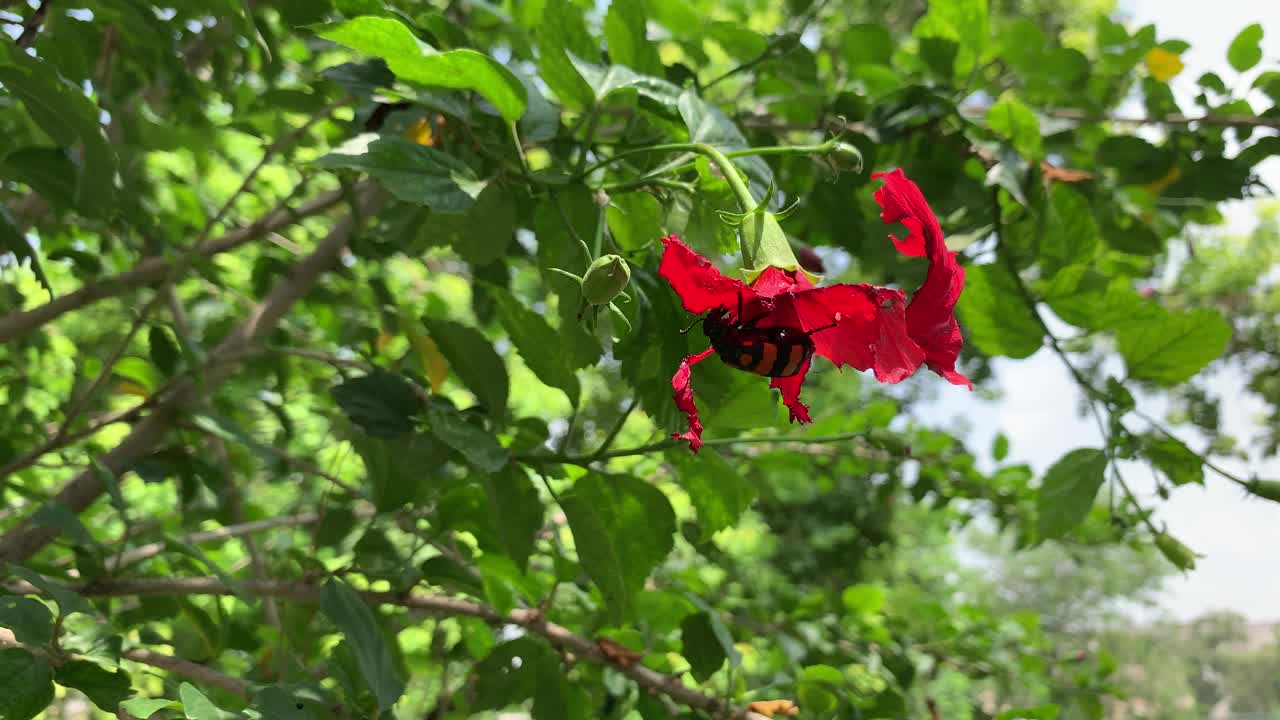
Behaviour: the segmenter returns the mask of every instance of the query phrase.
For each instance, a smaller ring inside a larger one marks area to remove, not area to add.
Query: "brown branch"
[[[168,433],[181,413],[198,400],[201,391],[215,388],[236,370],[238,363],[222,362],[223,358],[236,356],[269,334],[293,303],[313,288],[323,274],[334,264],[356,225],[352,215],[342,218],[312,253],[294,268],[289,278],[277,285],[263,302],[254,308],[247,319],[209,353],[209,366],[200,383],[186,379],[168,396],[157,404],[153,412],[135,426],[132,432],[114,449],[100,457],[101,465],[118,477],[154,449]],[[32,526],[29,519],[0,536],[0,561],[22,561],[29,558],[54,539],[59,532],[54,528]],[[96,470],[92,468],[79,474],[65,485],[51,500],[76,514],[84,511],[103,493],[104,488]],[[376,202],[367,189],[356,201],[357,207],[371,208]]]
[[[136,288],[163,280],[170,268],[179,262],[179,258],[149,257],[131,269],[85,286],[30,310],[14,312],[0,319],[0,344],[6,343],[46,324],[66,313],[104,299],[122,295]],[[345,193],[340,189],[318,196],[295,209],[283,205],[273,210],[250,225],[201,244],[191,251],[198,257],[208,257],[234,249],[250,241],[292,225],[304,218],[325,212],[341,202]]]
[[[25,50],[33,46],[46,18],[52,4],[52,0],[43,0],[40,5],[24,24],[22,32],[16,41],[17,46]]]
[[[218,688],[238,697],[247,703],[252,697],[248,684],[241,680],[212,669],[204,665],[161,653],[141,648],[127,650],[122,654],[125,659],[165,670],[181,677],[198,682],[204,685]]]
[[[237,538],[268,530],[284,527],[299,527],[312,525],[319,521],[320,517],[317,513],[302,513],[302,514],[278,517],[226,526],[213,530],[191,533],[179,538],[190,544],[195,544]],[[113,564],[112,569],[116,570],[136,564],[162,553],[166,547],[165,543],[158,542],[147,544],[122,553],[117,561]]]
[[[366,591],[362,593],[369,602],[411,608],[435,615],[476,617],[492,625],[516,625],[543,638],[559,650],[570,652],[578,658],[613,667],[646,689],[664,694],[679,703],[720,718],[746,718],[746,709],[726,707],[718,698],[683,684],[678,677],[665,675],[637,663],[621,663],[610,659],[594,640],[581,636],[562,626],[547,621],[541,610],[517,609],[504,616],[488,606],[469,600],[439,595]],[[191,578],[145,578],[101,580],[74,588],[83,595],[95,597],[119,597],[169,595],[228,595],[232,592],[216,577]],[[258,595],[283,598],[302,603],[316,603],[319,595],[314,583],[246,580],[241,583],[246,591]],[[37,589],[27,583],[15,583],[8,588],[17,594],[40,594]]]

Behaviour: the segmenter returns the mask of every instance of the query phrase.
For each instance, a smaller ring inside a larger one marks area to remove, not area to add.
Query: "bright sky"
[[[1204,557],[1193,572],[1168,582],[1163,606],[1176,617],[1186,619],[1214,609],[1233,609],[1257,620],[1280,620],[1280,575],[1276,549],[1280,547],[1280,505],[1246,497],[1234,484],[1210,475],[1204,487],[1180,487],[1166,503],[1153,498],[1154,483],[1149,470],[1137,465],[1125,468],[1126,479],[1139,495],[1160,507],[1156,523],[1167,523],[1170,532]],[[1010,438],[1010,461],[1027,462],[1041,472],[1068,451],[1078,447],[1100,447],[1100,436],[1092,419],[1078,416],[1080,396],[1061,362],[1046,348],[1024,361],[998,361],[996,373],[1005,396],[992,405],[942,390],[935,411],[960,418],[971,427],[974,449],[988,448],[996,432],[1002,430]],[[1226,62],[1226,48],[1239,30],[1254,21],[1263,24],[1264,65],[1280,62],[1280,3],[1251,0],[1120,0],[1120,10],[1134,27],[1154,22],[1160,40],[1176,38],[1188,41],[1192,47],[1182,56],[1187,68],[1171,82],[1184,108],[1191,112],[1196,78],[1205,71],[1217,71],[1231,88],[1239,78]],[[1211,379],[1211,388],[1223,398],[1222,415],[1226,431],[1244,440],[1255,434],[1261,405],[1244,392],[1242,379],[1224,371]],[[1237,202],[1227,210],[1232,231],[1246,231],[1255,225],[1253,202]],[[1280,479],[1280,460],[1273,457],[1253,464],[1222,463],[1231,470],[1247,475],[1250,469],[1271,479]],[[1280,162],[1274,157],[1262,167],[1263,180],[1272,188],[1280,188]],[[1150,399],[1139,399],[1140,407],[1159,418],[1164,408]],[[1179,433],[1195,448],[1205,447],[1195,433]]]

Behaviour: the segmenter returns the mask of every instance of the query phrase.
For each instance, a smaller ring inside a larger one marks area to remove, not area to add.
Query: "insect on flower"
[[[784,378],[799,374],[813,356],[815,347],[812,337],[816,333],[836,327],[836,322],[808,331],[798,328],[781,326],[764,328],[757,327],[755,323],[764,318],[767,312],[750,320],[743,320],[742,297],[739,293],[737,315],[732,317],[728,308],[723,306],[711,310],[702,320],[703,330],[720,359],[732,367],[766,377]]]
[[[662,239],[664,250],[658,274],[669,282],[687,312],[705,316],[700,321],[712,347],[683,359],[672,378],[675,403],[688,419],[688,430],[674,436],[688,441],[695,452],[701,445],[702,427],[692,389],[692,366],[714,354],[734,368],[770,378],[770,386],[779,390],[793,422],[811,422],[807,406],[798,398],[814,355],[826,358],[839,368],[846,365],[873,372],[879,382],[898,383],[924,365],[954,384],[970,386],[968,379],[954,369],[962,339],[953,311],[963,286],[964,272],[945,245],[940,226],[916,185],[897,170],[872,176],[886,183],[875,195],[885,222],[902,222],[911,233],[905,238],[890,237],[903,255],[928,258],[929,266],[925,281],[908,302],[904,291],[862,283],[816,287],[799,268],[766,267],[748,284],[726,276],[673,235]]]

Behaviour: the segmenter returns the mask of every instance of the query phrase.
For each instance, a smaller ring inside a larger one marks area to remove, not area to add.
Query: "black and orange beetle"
[[[739,294],[738,321],[730,321],[728,308],[723,306],[711,310],[702,320],[703,331],[710,341],[713,349],[725,364],[744,371],[767,377],[788,377],[799,373],[816,350],[811,335],[835,327],[835,323],[811,331],[783,326],[760,328],[755,325],[764,315],[747,321],[742,320],[742,298]]]

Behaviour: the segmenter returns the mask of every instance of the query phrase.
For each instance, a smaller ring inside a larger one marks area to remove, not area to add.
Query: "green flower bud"
[[[613,254],[607,254],[596,259],[587,270],[582,279],[582,296],[587,303],[594,305],[604,305],[610,303],[624,291],[630,280],[630,268],[626,261],[620,256]]]
[[[1265,499],[1280,503],[1280,481],[1272,480],[1252,479],[1247,484],[1247,490],[1252,494]]]
[[[1196,560],[1200,556],[1175,538],[1165,533],[1156,534],[1155,541],[1157,547],[1169,562],[1181,570],[1191,570],[1195,568]]]
[[[847,142],[839,141],[834,144],[830,156],[840,170],[851,170],[856,173],[860,173],[863,168],[863,157],[861,151],[855,146]]]

